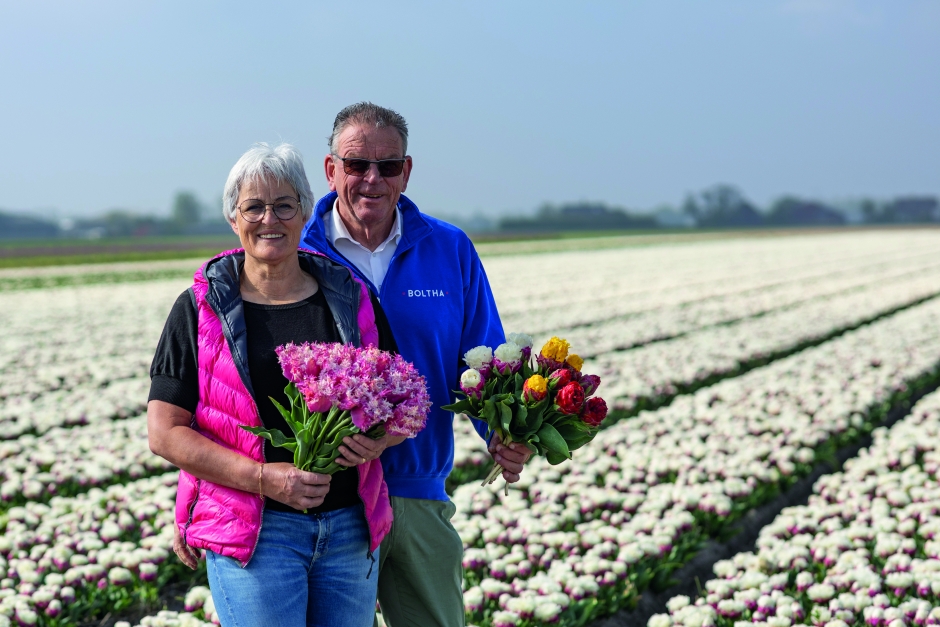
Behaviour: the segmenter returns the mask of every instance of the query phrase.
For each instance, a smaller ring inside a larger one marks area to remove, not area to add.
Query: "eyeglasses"
[[[237,207],[242,216],[247,222],[256,223],[263,220],[268,206],[271,207],[274,215],[281,221],[286,221],[292,219],[297,213],[300,207],[300,201],[291,197],[278,198],[274,203],[266,203],[259,199],[248,199],[243,202]]]
[[[372,163],[377,164],[379,173],[382,177],[391,178],[401,175],[406,160],[405,158],[395,159],[371,160],[356,158],[345,158],[334,155],[337,158],[343,161],[344,171],[347,175],[364,176],[369,170]]]

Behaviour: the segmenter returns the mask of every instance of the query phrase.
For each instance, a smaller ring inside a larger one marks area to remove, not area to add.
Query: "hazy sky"
[[[365,99],[399,110],[409,122],[415,168],[407,194],[429,213],[448,215],[529,210],[546,201],[596,200],[637,209],[681,201],[683,195],[721,181],[736,184],[759,205],[787,192],[830,200],[869,195],[884,198],[907,193],[940,193],[940,2],[933,0],[849,1],[827,0],[709,0],[628,2],[548,1],[261,3],[209,1],[0,1],[0,208],[86,216],[114,207],[166,213],[176,190],[189,189],[215,203],[231,165],[255,141],[290,141],[302,150],[315,194],[326,193],[322,162],[333,117],[345,105]]]

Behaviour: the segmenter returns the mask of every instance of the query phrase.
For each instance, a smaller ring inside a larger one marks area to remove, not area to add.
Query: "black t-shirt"
[[[318,290],[314,295],[302,301],[284,305],[265,305],[243,302],[247,336],[248,369],[261,421],[266,428],[276,428],[291,438],[292,431],[268,397],[273,397],[286,408],[290,405],[283,389],[289,384],[278,363],[275,348],[289,342],[341,342],[340,336],[322,291]],[[164,401],[194,413],[199,399],[197,361],[197,315],[189,290],[178,297],[170,313],[156,350],[150,373],[152,381],[148,400]],[[358,504],[358,471],[356,467],[336,472],[331,479],[330,489],[321,506],[309,509],[307,513],[322,513]],[[379,333],[379,348],[397,353],[389,325],[374,297],[372,301]],[[293,462],[293,454],[285,448],[276,447],[265,439],[264,451],[266,462]],[[282,511],[299,511],[272,499],[265,499],[265,507]]]

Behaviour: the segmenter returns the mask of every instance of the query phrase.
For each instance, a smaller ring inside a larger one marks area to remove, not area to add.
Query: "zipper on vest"
[[[189,514],[188,519],[184,527],[183,536],[184,544],[188,544],[187,537],[188,529],[192,522],[195,508],[199,497],[201,486],[201,479],[194,477],[196,480],[196,485],[195,494],[189,509]]]

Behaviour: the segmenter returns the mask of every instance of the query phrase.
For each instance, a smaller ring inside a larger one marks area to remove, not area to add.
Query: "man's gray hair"
[[[408,132],[407,122],[401,115],[393,110],[364,101],[346,107],[337,114],[334,123],[332,133],[328,138],[331,154],[338,155],[338,148],[337,143],[339,135],[349,126],[353,124],[379,128],[390,127],[395,129],[401,137],[403,156],[407,154]]]
[[[254,182],[268,176],[273,176],[278,182],[285,181],[292,186],[300,202],[302,218],[305,222],[312,213],[314,198],[304,168],[302,155],[294,146],[284,143],[274,146],[267,143],[257,143],[241,156],[230,172],[223,191],[223,214],[227,220],[234,221],[237,208],[237,202],[242,185],[247,182]]]

